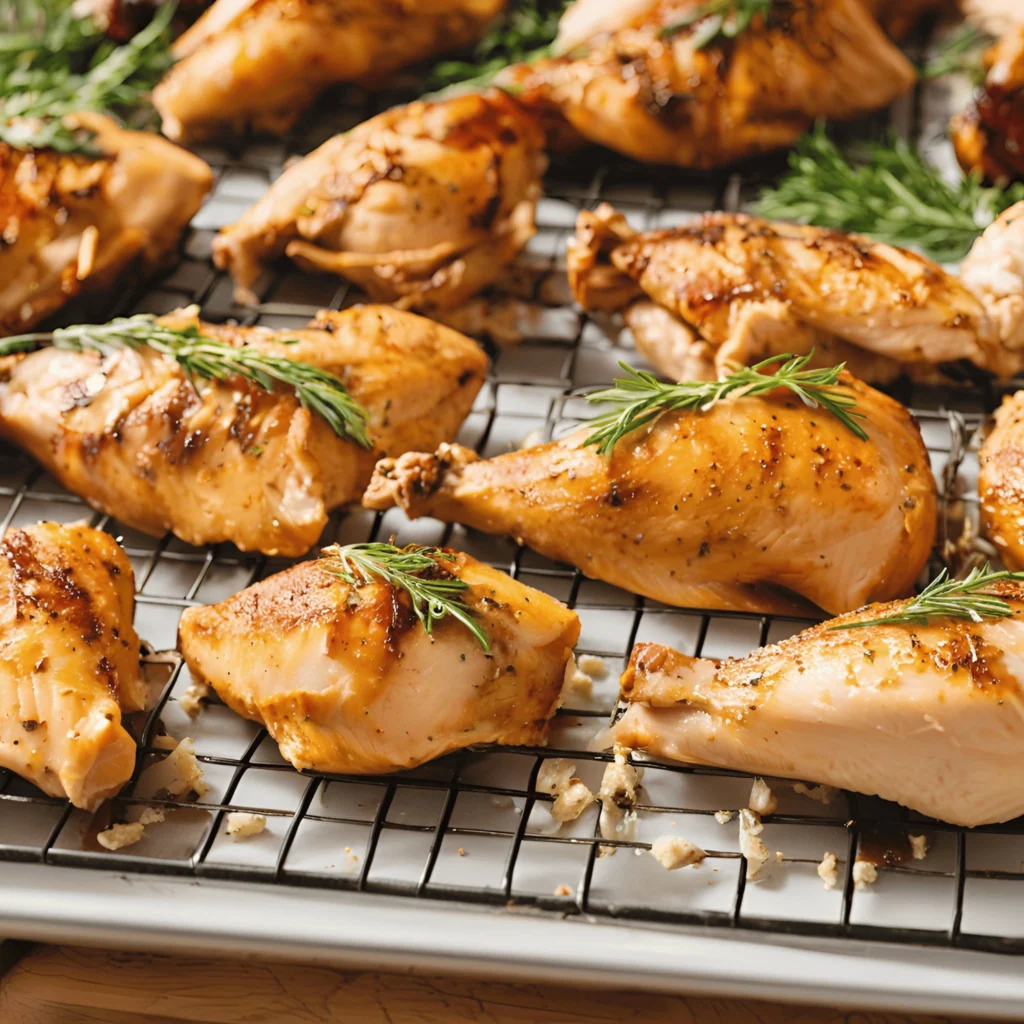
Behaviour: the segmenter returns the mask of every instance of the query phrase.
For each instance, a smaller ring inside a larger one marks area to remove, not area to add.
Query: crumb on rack
[[[179,741],[171,735],[165,733],[161,735],[153,737],[150,742],[150,746],[156,750],[172,750],[177,746]]]
[[[211,687],[206,683],[193,679],[185,692],[178,700],[179,707],[191,718],[195,718],[206,707],[213,692]]]
[[[556,888],[553,894],[556,896],[567,897],[572,895],[572,891],[568,886],[563,884]]]
[[[575,773],[576,767],[575,763],[565,758],[553,758],[544,761],[538,773],[535,789],[539,792],[556,796],[567,788]]]
[[[722,825],[726,824],[731,821],[734,815],[734,812],[726,810],[719,810],[714,813],[714,816],[717,822]]]
[[[160,807],[147,807],[143,808],[137,820],[141,825],[145,826],[164,822],[166,819],[166,814],[164,809]]]
[[[832,891],[835,887],[837,883],[837,860],[835,855],[827,851],[822,860],[818,865],[817,872],[823,883],[825,891]]]
[[[757,878],[762,868],[769,858],[769,853],[765,844],[759,837],[763,829],[759,815],[747,808],[739,810],[739,839],[740,851],[747,860],[746,880],[750,881]]]
[[[921,861],[926,858],[930,847],[930,842],[926,835],[921,834],[919,835],[908,835],[908,839],[912,854],[914,860]]]
[[[568,694],[575,694],[588,699],[592,695],[593,687],[593,680],[590,675],[580,669],[577,664],[575,656],[570,656],[566,666],[563,682],[561,701],[564,704]]]
[[[795,793],[806,796],[815,801],[825,805],[830,804],[838,797],[840,790],[834,787],[825,784],[810,786],[802,782],[796,782],[793,787]]]
[[[668,835],[657,838],[652,844],[650,854],[667,870],[675,870],[685,866],[695,865],[703,861],[706,855],[705,851],[695,844],[679,836]]]
[[[139,842],[144,837],[145,827],[140,821],[128,823],[115,824],[97,835],[97,842],[107,850],[112,852]]]
[[[576,820],[585,809],[595,800],[595,796],[585,784],[578,778],[572,778],[564,789],[557,796],[551,808],[551,816],[556,821],[563,822]]]
[[[194,742],[189,736],[179,742],[172,752],[165,757],[146,768],[139,779],[139,789],[150,795],[165,793],[171,798],[179,798],[194,792],[201,799],[211,788],[204,780],[202,768],[195,756]]]
[[[602,658],[595,655],[585,654],[578,657],[578,668],[589,676],[594,680],[603,680],[609,675],[609,671],[606,661]]]
[[[247,812],[230,812],[226,818],[226,834],[236,841],[260,834],[266,829],[266,816]]]
[[[780,864],[784,862],[784,855],[782,851],[775,851],[775,861]]]
[[[772,791],[762,777],[755,777],[748,803],[749,809],[762,816],[772,814],[777,808],[778,802]]]
[[[867,861],[861,860],[857,860],[854,864],[852,874],[855,889],[859,891],[864,891],[877,881],[878,875],[877,869],[875,865]]]
[[[463,857],[467,854],[466,853],[463,847],[459,847],[457,852],[459,857]]]
[[[628,763],[628,751],[616,746],[613,761],[607,765],[602,778],[602,783],[598,795],[602,802],[610,802],[622,808],[632,807],[636,800],[636,791],[643,777],[643,770]]]

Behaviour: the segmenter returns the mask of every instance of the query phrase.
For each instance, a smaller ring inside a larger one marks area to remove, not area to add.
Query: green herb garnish
[[[322,550],[323,564],[329,571],[354,586],[365,585],[378,578],[406,592],[410,598],[413,611],[428,635],[432,635],[433,624],[449,615],[461,622],[472,634],[485,652],[490,650],[489,640],[470,607],[460,597],[469,588],[468,584],[453,574],[443,562],[456,562],[456,554],[434,547],[411,545],[401,548],[389,543],[358,543],[344,546],[333,545]]]
[[[965,24],[946,40],[934,57],[919,69],[919,76],[924,79],[932,79],[952,74],[962,74],[969,78],[973,84],[980,85],[986,76],[982,58],[983,53],[994,41],[993,37],[972,25]]]
[[[894,137],[887,144],[871,143],[863,160],[852,162],[827,136],[821,124],[798,143],[789,160],[791,170],[776,187],[764,190],[753,211],[766,218],[788,220],[864,234],[880,241],[913,248],[941,262],[956,262],[964,257],[980,234],[1007,208],[1024,197],[1024,183],[986,188],[978,176],[967,176],[952,186],[907,142]]]
[[[926,625],[933,618],[965,619],[978,623],[987,618],[1006,618],[1013,614],[1010,604],[997,597],[983,592],[985,588],[1002,581],[1024,582],[1024,572],[999,571],[991,572],[987,562],[983,569],[974,568],[964,580],[950,579],[945,569],[915,598],[906,604],[901,612],[876,619],[858,621],[831,626],[830,630],[846,630],[878,625],[907,624]]]
[[[755,16],[762,15],[765,19],[771,11],[774,0],[709,0],[659,31],[659,37],[668,38],[686,30],[693,29],[692,43],[695,50],[701,50],[719,39],[733,39],[749,28]]]
[[[673,384],[661,382],[651,373],[637,370],[620,361],[620,366],[629,376],[614,380],[614,387],[587,395],[588,402],[612,403],[618,408],[592,420],[593,431],[584,444],[598,444],[600,454],[610,453],[624,436],[652,422],[666,412],[684,410],[705,412],[729,395],[760,395],[782,387],[790,390],[807,406],[826,409],[859,438],[866,440],[869,436],[856,420],[865,418],[863,414],[853,411],[857,398],[838,382],[846,363],[823,369],[805,369],[814,352],[801,356],[788,353],[774,356],[749,367],[739,367],[720,381],[692,381]],[[766,367],[782,363],[773,373],[762,373]]]
[[[232,346],[203,335],[195,324],[182,328],[173,328],[157,323],[153,315],[139,314],[128,318],[119,318],[102,325],[78,325],[59,329],[49,333],[36,333],[0,339],[0,356],[32,350],[46,344],[77,352],[89,350],[108,355],[126,347],[137,350],[148,348],[175,360],[190,380],[226,380],[239,376],[270,392],[280,383],[293,389],[300,404],[325,419],[338,436],[347,438],[367,449],[373,447],[367,432],[368,412],[352,398],[341,381],[331,373],[310,364],[272,355],[254,348]],[[286,339],[278,343],[295,345],[296,339]]]

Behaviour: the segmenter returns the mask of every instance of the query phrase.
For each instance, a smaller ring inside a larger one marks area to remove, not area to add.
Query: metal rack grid
[[[452,544],[573,605],[584,623],[578,651],[603,657],[610,671],[590,697],[557,713],[548,747],[462,751],[410,772],[380,778],[298,773],[283,761],[265,731],[215,703],[191,721],[178,704],[189,683],[187,669],[176,667],[152,712],[129,722],[141,745],[136,773],[123,795],[92,816],[43,795],[10,773],[0,772],[0,859],[386,893],[480,904],[530,906],[554,912],[665,925],[699,925],[1024,952],[1024,926],[1010,910],[1024,880],[1024,822],[968,832],[853,793],[822,806],[783,782],[773,783],[780,809],[765,822],[764,840],[783,855],[760,882],[748,885],[735,822],[720,824],[713,814],[746,806],[751,779],[733,771],[646,762],[635,839],[601,839],[595,806],[559,830],[549,814],[550,797],[534,791],[545,758],[571,757],[581,778],[596,792],[608,754],[589,751],[588,742],[615,709],[617,675],[635,640],[660,640],[697,656],[735,656],[803,629],[801,620],[664,607],[592,580],[506,541],[424,519],[411,523],[394,511],[334,516],[322,542],[385,539]],[[490,378],[458,438],[488,456],[507,449],[537,430],[554,437],[586,414],[577,394],[611,379],[620,358],[637,361],[626,336],[572,307],[560,258],[578,210],[608,199],[640,227],[667,226],[705,208],[737,209],[755,182],[753,173],[687,175],[615,161],[581,177],[580,166],[555,165],[539,210],[539,228],[507,285],[520,297],[525,338],[517,347],[493,348]],[[258,285],[262,303],[255,311],[233,306],[230,283],[209,264],[211,235],[255,200],[291,153],[301,153],[367,115],[364,105],[323,105],[289,141],[201,152],[217,169],[217,188],[183,241],[178,264],[146,292],[127,292],[94,314],[100,317],[200,303],[204,316],[286,328],[301,324],[322,307],[341,308],[360,299],[337,279],[305,276],[280,265]],[[137,629],[156,649],[171,648],[182,608],[221,599],[288,564],[220,545],[199,551],[169,537],[154,541],[86,508],[25,458],[0,449],[0,517],[2,529],[42,519],[90,519],[122,540],[137,573]],[[900,387],[894,392],[918,413],[944,499],[945,540],[956,540],[977,472],[969,439],[998,399],[997,391],[985,383],[960,388]],[[152,742],[160,732],[193,737],[211,792],[196,802],[158,800],[147,790],[144,769],[164,755]],[[851,865],[879,828],[891,834],[924,833],[932,844],[927,860],[879,868],[879,881],[867,892],[854,890]],[[140,806],[163,805],[169,813],[138,845],[110,854],[95,844],[95,832]],[[703,866],[668,873],[644,853],[654,837],[681,834],[709,851]],[[255,811],[269,818],[265,833],[237,845],[223,835],[222,818],[231,810]],[[826,851],[837,855],[841,884],[825,893],[815,869]],[[892,113],[904,129],[919,124],[920,97]],[[760,177],[776,172],[778,163],[758,169]]]

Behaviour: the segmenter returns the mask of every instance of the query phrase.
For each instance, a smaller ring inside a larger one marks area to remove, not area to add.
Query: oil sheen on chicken
[[[26,449],[69,489],[125,525],[159,536],[169,530],[191,545],[231,541],[241,549],[288,555],[302,555],[318,541],[330,510],[360,498],[379,452],[398,453],[453,438],[483,382],[487,361],[483,351],[468,338],[424,318],[383,306],[360,306],[341,312],[323,312],[305,329],[285,332],[202,323],[203,333],[219,341],[318,366],[338,376],[369,415],[373,452],[335,434],[327,421],[300,405],[292,390],[268,392],[240,379],[190,382],[176,362],[149,349],[121,349],[108,356],[50,348],[0,361],[0,435]],[[174,327],[196,323],[195,314],[185,311],[161,319]]]
[[[456,306],[494,280],[534,233],[534,211],[546,162],[540,130],[504,93],[489,91],[432,103],[417,102],[383,113],[343,135],[336,136],[286,172],[238,222],[223,229],[214,244],[216,265],[230,270],[240,288],[239,299],[252,301],[251,290],[267,262],[285,253],[306,270],[335,273],[352,281],[376,300],[419,309]]]
[[[609,457],[584,444],[590,430],[584,427],[561,440],[483,460],[457,445],[380,461],[363,500],[366,507],[382,510],[398,504],[411,517],[430,516],[495,534],[508,534],[550,559],[575,565],[586,575],[672,605],[741,610],[793,610],[794,602],[771,588],[784,587],[834,613],[908,593],[928,557],[936,532],[936,488],[918,425],[903,405],[847,376],[842,379],[855,396],[869,440],[861,440],[827,412],[805,406],[788,392],[722,401],[705,413],[671,412],[622,439]]]
[[[943,821],[967,826],[1006,821],[1024,813],[1024,779],[1019,768],[1024,749],[1024,708],[1020,691],[1024,677],[1024,587],[1002,583],[991,589],[1010,603],[1012,617],[979,622],[951,620],[834,630],[830,621],[740,659],[719,662],[693,658],[658,644],[637,644],[621,683],[630,708],[613,730],[615,743],[674,760],[821,783],[887,799]],[[900,611],[902,602],[867,607],[837,622],[874,619]]]
[[[322,559],[303,563],[259,583],[215,606],[189,609],[181,617],[179,643],[193,678],[207,682],[235,712],[265,725],[286,759],[297,768],[351,774],[374,774],[409,768],[456,749],[478,743],[535,744],[542,742],[560,694],[569,657],[581,631],[578,616],[555,599],[461,553],[443,569],[470,585],[463,596],[491,643],[488,655],[464,625],[448,617],[434,624],[432,639],[411,611],[406,594],[381,581],[355,587],[329,571]]]
[[[68,798],[76,807],[91,809],[120,790],[135,770],[136,744],[122,724],[122,714],[144,709],[146,690],[139,663],[139,641],[132,625],[134,605],[134,576],[129,560],[111,536],[85,526],[42,523],[23,529],[9,529],[0,544],[0,763],[52,796]]]
[[[98,157],[16,149],[0,142],[0,321],[0,335],[25,332],[79,293],[109,287],[122,272],[145,273],[159,266],[171,252],[212,184],[212,172],[201,159],[151,133],[124,130],[106,116],[83,112],[65,120],[93,133],[93,145],[102,153]]]

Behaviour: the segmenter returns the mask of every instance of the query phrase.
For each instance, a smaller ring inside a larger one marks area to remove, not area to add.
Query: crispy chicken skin
[[[980,451],[978,484],[982,530],[998,550],[1003,561],[1013,569],[1024,569],[1024,390],[1007,397],[995,414],[995,422]]]
[[[562,118],[581,136],[644,162],[709,168],[791,144],[818,118],[850,118],[885,106],[910,89],[916,79],[913,68],[857,0],[799,0],[775,5],[766,23],[760,16],[733,40],[715,41],[703,49],[694,49],[694,26],[664,38],[660,32],[694,10],[700,0],[660,0],[654,3],[615,3],[611,0],[579,0],[564,17],[574,19],[559,39],[564,55],[511,68],[502,80],[516,87],[518,99],[548,121]]]
[[[124,524],[156,536],[169,530],[191,545],[231,541],[241,549],[300,556],[318,541],[330,510],[359,498],[380,452],[396,453],[453,438],[484,379],[487,358],[473,341],[432,321],[387,307],[363,306],[340,312],[322,312],[306,329],[286,332],[203,324],[204,334],[232,345],[244,345],[327,369],[343,380],[353,398],[369,411],[373,452],[335,434],[325,420],[302,407],[290,389],[270,393],[240,380],[189,382],[175,361],[149,350],[121,349],[105,359],[93,351],[79,353],[50,348],[5,360],[0,385],[0,434],[36,457],[64,486]],[[161,320],[177,327],[196,322],[193,314],[177,312]]]
[[[285,173],[238,222],[221,230],[213,249],[216,264],[231,271],[244,299],[267,263],[285,252],[304,269],[334,273],[351,280],[374,299],[419,309],[457,306],[496,278],[534,233],[534,211],[546,162],[540,130],[504,93],[494,90],[433,103],[416,102],[383,113],[343,135],[334,137]]]
[[[477,462],[475,454],[457,445],[380,461],[362,503],[380,510],[397,504],[413,517],[426,515],[496,534],[508,534],[547,557],[578,566],[586,575],[672,605],[754,611],[781,610],[787,601],[765,585],[783,586],[833,613],[907,593],[926,562],[936,531],[935,485],[917,423],[902,405],[847,376],[870,439],[863,442],[833,417],[784,393],[724,401],[704,413],[673,412],[621,440],[609,458],[583,443],[590,431],[586,427],[559,441]]]
[[[8,530],[0,545],[0,765],[24,777],[51,796],[66,797],[77,807],[91,809],[120,790],[134,770],[137,745],[122,725],[122,714],[144,709],[146,690],[139,663],[139,640],[133,628],[134,578],[129,559],[110,535],[85,526],[42,523],[27,528]]]
[[[175,43],[174,54],[180,60],[154,91],[153,101],[162,118],[164,133],[174,140],[204,138],[225,130],[239,131],[247,127],[277,135],[289,129],[323,89],[336,83],[386,84],[395,71],[439,53],[453,51],[476,40],[504,5],[503,0],[219,0]]]
[[[307,561],[255,585],[216,606],[187,609],[180,621],[179,644],[194,679],[206,681],[235,712],[264,724],[294,767],[349,774],[381,773],[409,768],[456,749],[477,743],[541,744],[560,695],[567,663],[580,631],[578,616],[555,599],[461,553],[455,562],[439,563],[470,586],[463,596],[487,635],[492,649],[488,656],[465,627],[449,617],[434,625],[432,641],[410,610],[407,594],[382,581],[355,587],[328,571],[322,561]]]
[[[965,359],[1002,376],[1019,370],[1024,339],[1024,203],[1011,208],[979,239],[957,278],[930,260],[909,251],[836,230],[768,221],[743,214],[708,213],[690,225],[638,234],[607,203],[580,214],[568,258],[570,285],[584,309],[622,312],[639,348],[659,370],[671,376],[714,380],[730,363],[749,364],[782,352],[814,353],[818,365],[829,366],[845,361],[856,376],[885,383],[907,370],[919,376],[939,363]]]
[[[827,622],[741,659],[719,662],[693,658],[656,644],[637,644],[621,683],[630,707],[613,731],[615,743],[674,760],[817,782],[895,801],[911,809],[954,824],[972,826],[1009,820],[1024,813],[1024,778],[1019,769],[1024,743],[1021,690],[1024,673],[1024,587],[1005,583],[991,589],[1011,603],[1013,617],[980,622],[945,620],[922,626],[898,624],[835,632]],[[865,607],[837,621],[868,620],[899,612],[903,603]]]
[[[108,117],[84,112],[68,119],[94,133],[94,144],[103,154],[98,157],[14,149],[0,142],[0,216],[4,244],[0,246],[0,335],[23,332],[82,292],[108,287],[125,270],[148,272],[158,266],[172,250],[213,183],[212,173],[204,161],[151,133],[124,130]]]

